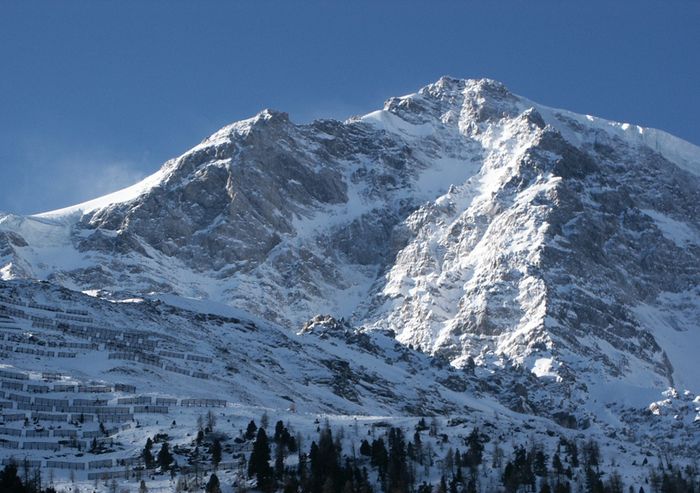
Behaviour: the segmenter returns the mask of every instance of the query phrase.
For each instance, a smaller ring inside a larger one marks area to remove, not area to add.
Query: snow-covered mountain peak
[[[700,312],[694,297],[700,276],[698,148],[663,133],[548,108],[511,93],[504,85],[488,79],[464,80],[444,77],[410,95],[389,99],[383,109],[343,122],[324,120],[296,126],[285,113],[269,110],[223,128],[136,186],[78,206],[29,218],[9,217],[0,222],[0,267],[3,278],[45,278],[73,289],[168,293],[225,302],[297,331],[319,312],[371,330],[393,330],[400,341],[446,357],[459,366],[474,363],[487,368],[504,360],[567,383],[575,379],[644,378],[656,388],[689,381],[687,355],[678,348],[696,336],[688,329]]]
[[[289,123],[289,117],[287,113],[267,108],[262,110],[253,117],[235,122],[229,125],[223,127],[210,136],[203,140],[199,147],[220,143],[224,139],[233,139],[246,136],[256,127],[261,127],[267,124],[284,123]]]
[[[489,79],[457,79],[449,77],[442,77],[436,82],[421,88],[418,92],[400,97],[390,98],[385,104],[383,110],[398,116],[407,122],[416,125],[439,122],[447,126],[458,127],[461,133],[468,135],[477,131],[479,123],[494,121],[504,117],[515,117],[522,109],[518,104],[519,98],[511,93],[502,83]]]
[[[261,405],[305,422],[314,413],[373,414],[379,428],[398,415],[450,414],[443,436],[462,444],[464,422],[522,442],[532,429],[553,454],[569,439],[597,437],[615,459],[626,450],[636,472],[651,451],[681,459],[699,457],[697,349],[700,345],[700,151],[694,146],[659,131],[549,108],[512,93],[501,83],[487,79],[464,80],[444,77],[410,95],[389,99],[383,108],[346,121],[324,120],[295,125],[285,113],[269,110],[224,127],[132,187],[68,208],[34,216],[0,215],[0,315],[5,363],[2,409],[17,421],[2,429],[10,438],[39,437],[73,466],[94,454],[83,448],[69,455],[60,441],[38,427],[45,405],[69,406],[57,401],[64,383],[37,384],[55,374],[77,386],[71,407],[92,393],[92,381],[100,381],[110,407],[140,416],[138,428],[116,431],[114,459],[140,457],[144,430],[166,431],[162,424],[178,418],[167,431],[180,445],[193,442],[182,421],[195,422],[194,404],[222,406],[216,414],[233,429],[244,427]],[[55,461],[43,448],[32,452],[18,442],[11,446],[47,466]],[[172,417],[147,419],[146,412],[170,412]],[[96,423],[83,437],[101,436]],[[59,395],[35,397],[34,388]],[[22,425],[24,418],[25,411],[37,429]],[[161,411],[139,405],[154,400]],[[100,467],[113,459],[87,463]]]

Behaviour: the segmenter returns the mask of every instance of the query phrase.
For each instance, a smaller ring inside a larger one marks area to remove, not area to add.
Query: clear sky
[[[30,213],[57,208],[98,196],[135,182],[227,123],[251,116],[266,106],[289,112],[293,121],[305,122],[318,117],[344,118],[378,109],[387,97],[410,93],[442,76],[495,78],[504,82],[512,91],[544,104],[662,129],[700,145],[700,0],[530,1],[493,0],[487,1],[264,1],[64,1],[0,0],[0,211]]]

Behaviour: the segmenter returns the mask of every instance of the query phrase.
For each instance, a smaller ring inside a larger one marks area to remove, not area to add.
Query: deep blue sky
[[[225,124],[250,116],[266,106],[287,111],[295,122],[303,122],[318,117],[344,118],[377,109],[387,97],[412,92],[445,74],[461,77],[490,77],[503,81],[515,92],[547,105],[663,129],[700,145],[700,1],[472,1],[252,1],[248,2],[182,1],[0,1],[0,210],[25,214],[69,205],[129,185]]]

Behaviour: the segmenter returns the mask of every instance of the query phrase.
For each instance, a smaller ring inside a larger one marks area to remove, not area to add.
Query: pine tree
[[[372,455],[372,450],[370,445],[368,441],[363,439],[361,443],[359,451],[361,455],[366,456],[368,457]]]
[[[267,435],[262,427],[258,429],[256,440],[255,440],[248,465],[248,473],[249,477],[255,476],[257,480],[257,487],[262,490],[267,490],[272,476],[272,469],[269,464],[270,458],[270,448]]]
[[[449,493],[459,493],[458,488],[458,483],[454,475],[448,484],[448,489]]]
[[[140,483],[139,489],[139,493],[148,493],[148,489],[144,480],[141,480]]]
[[[418,462],[421,464],[423,463],[423,450],[421,438],[419,431],[415,431],[413,438],[413,444],[414,452]]]
[[[279,443],[282,441],[285,429],[283,422],[279,419],[276,423],[275,428],[273,440],[275,443]]]
[[[257,426],[253,420],[251,420],[248,425],[245,433],[245,437],[247,440],[251,440],[256,437]]]
[[[584,464],[588,467],[593,467],[597,468],[599,466],[600,458],[600,451],[599,446],[597,442],[591,439],[584,446],[583,453],[584,451]]]
[[[160,451],[158,452],[157,459],[159,465],[163,471],[169,471],[170,465],[173,461],[173,458],[169,450],[169,446],[167,442],[164,442],[161,447]]]
[[[220,484],[219,480],[216,474],[212,474],[209,480],[206,485],[205,490],[206,493],[221,493]]]
[[[568,442],[567,446],[567,450],[569,457],[569,461],[571,466],[575,468],[580,466],[579,465],[578,448],[576,443],[572,441],[573,442]]]
[[[142,454],[145,466],[145,467],[149,469],[153,467],[154,459],[153,455],[151,450],[152,450],[153,443],[150,437],[147,440]]]
[[[548,472],[547,469],[547,458],[542,449],[538,449],[534,454],[534,458],[533,469],[535,474],[540,477],[546,477]]]
[[[308,458],[309,467],[308,474],[308,482],[310,487],[314,487],[318,488],[318,476],[320,467],[319,464],[319,450],[318,446],[315,441],[312,441],[309,451]]]
[[[452,475],[454,466],[454,450],[450,447],[447,451],[443,460],[443,466],[445,474]]]
[[[407,465],[406,456],[405,442],[402,430],[399,428],[391,428],[388,435],[389,453],[387,468],[387,473],[388,491],[408,491],[412,482]]]
[[[446,481],[444,476],[442,476],[440,482],[436,491],[438,492],[436,493],[447,493],[447,486]]]
[[[466,466],[473,470],[475,470],[483,461],[484,442],[479,432],[478,428],[475,427],[467,438],[466,443],[468,449],[463,455],[462,459]]]
[[[516,448],[514,458],[512,462],[508,462],[505,469],[503,477],[503,483],[507,492],[514,492],[524,485],[534,488],[535,484],[535,476],[532,470],[532,464],[524,448],[521,446]]]
[[[385,470],[388,462],[388,453],[384,444],[384,441],[380,438],[373,441],[371,448],[371,464],[376,467],[377,467],[381,475],[383,476]]]
[[[298,479],[293,475],[287,476],[287,477],[283,486],[283,493],[297,493],[300,489],[300,485]]]
[[[215,439],[212,444],[211,449],[212,463],[216,468],[221,461],[222,455],[222,448],[221,443],[219,439]]]
[[[292,434],[288,434],[288,438],[286,443],[287,449],[290,453],[295,453],[298,451],[298,447],[297,438],[295,438]]]
[[[332,478],[331,483],[335,489],[337,479],[337,486],[339,487],[345,482],[340,479],[340,458],[342,452],[338,441],[333,439],[333,435],[327,422],[320,431],[318,445],[312,443],[311,451],[309,456],[310,462],[310,480],[312,491],[319,492],[327,486],[327,479]]]
[[[604,493],[604,486],[599,472],[596,468],[595,470],[590,464],[586,466],[585,471],[586,487],[588,492],[593,493]]]
[[[25,493],[26,491],[22,482],[17,473],[17,464],[11,461],[2,471],[0,474],[0,491],[11,493]]]
[[[305,486],[308,479],[307,460],[308,459],[307,454],[300,452],[299,451],[298,458],[297,474],[299,477],[299,479],[302,486]]]
[[[558,453],[555,453],[552,460],[552,466],[556,475],[557,475],[557,480],[559,480],[559,477],[563,474],[564,470],[564,468],[559,455]]]
[[[275,450],[275,462],[274,469],[275,475],[277,479],[282,479],[284,472],[284,460],[285,456],[284,449],[284,443],[277,443]]]

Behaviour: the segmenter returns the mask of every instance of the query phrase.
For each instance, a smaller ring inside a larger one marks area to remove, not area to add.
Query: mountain
[[[673,416],[674,398],[691,411],[675,414],[688,437],[683,445],[697,450],[698,433],[691,402],[700,389],[696,353],[700,339],[700,149],[664,132],[549,108],[520,97],[494,80],[461,80],[445,77],[411,95],[389,99],[381,110],[344,121],[320,120],[304,125],[293,124],[286,113],[269,110],[221,129],[138,185],[83,204],[33,216],[4,215],[0,219],[0,274],[3,280],[35,279],[107,299],[170,297],[208,299],[240,310],[274,328],[273,347],[320,323],[370,337],[391,334],[420,361],[449,362],[457,371],[452,377],[417,368],[423,380],[392,404],[371,396],[371,408],[387,412],[422,408],[407,397],[436,381],[448,382],[461,392],[482,392],[482,397],[516,412],[544,417],[582,429],[592,424],[625,435],[642,421],[642,436],[673,426],[659,415]],[[464,406],[462,400],[436,398],[434,410]],[[311,345],[301,358],[308,366],[325,351]],[[340,359],[355,360],[354,348],[344,348]],[[343,412],[360,412],[348,403],[333,405]],[[385,387],[401,385],[402,377]]]
[[[298,413],[433,415],[461,412],[478,405],[473,397],[440,384],[463,373],[446,364],[435,365],[429,356],[409,350],[384,332],[359,333],[329,317],[318,317],[308,323],[302,334],[296,335],[282,328],[223,305],[168,295],[147,298],[117,299],[99,299],[47,284],[11,281],[0,286],[0,313],[3,332],[13,344],[4,348],[3,362],[25,370],[60,373],[86,383],[95,381],[135,385],[140,392],[199,399],[223,396],[228,401],[254,408],[286,409],[294,402]],[[68,362],[50,357],[27,362],[27,355],[40,354],[29,349],[65,348],[76,353]],[[97,343],[93,348],[68,345],[84,339]],[[130,366],[142,363],[141,371],[135,372]],[[462,384],[462,390],[469,384],[467,374]],[[131,343],[129,334],[138,338]]]
[[[370,470],[370,480],[378,488],[383,481],[375,476],[377,464],[354,452],[362,441],[385,440],[398,430],[413,437],[412,482],[438,483],[459,449],[467,450],[475,429],[484,448],[482,466],[470,474],[479,479],[477,491],[494,491],[502,483],[511,448],[546,457],[560,456],[566,465],[565,483],[583,486],[590,457],[595,456],[597,475],[608,482],[615,478],[639,489],[662,463],[685,468],[677,474],[692,481],[693,461],[698,457],[697,408],[700,396],[669,391],[647,407],[620,406],[612,410],[590,400],[572,415],[552,399],[556,393],[531,372],[509,364],[487,375],[473,367],[458,369],[445,360],[422,353],[395,341],[392,331],[358,331],[348,324],[328,316],[313,317],[298,334],[225,305],[170,295],[155,295],[138,298],[94,297],[41,281],[0,281],[0,456],[4,465],[17,461],[22,479],[43,477],[43,483],[60,489],[134,490],[144,478],[150,490],[169,491],[175,487],[170,474],[147,463],[143,451],[149,437],[156,443],[153,454],[167,441],[177,466],[172,474],[196,488],[214,471],[231,492],[239,485],[253,488],[256,479],[246,479],[245,467],[254,443],[244,432],[252,420],[273,436],[271,422],[290,430],[301,450],[312,450],[319,431],[331,426],[337,452],[342,448],[345,459]],[[214,440],[224,444],[223,461],[212,467]],[[285,463],[295,472],[298,464],[292,450],[282,451]],[[532,396],[541,398],[533,408]]]
[[[242,308],[297,331],[313,315],[326,312],[359,325],[394,329],[400,341],[444,353],[459,366],[469,357],[484,363],[494,354],[504,354],[534,368],[556,370],[571,353],[599,360],[610,375],[628,372],[631,355],[665,383],[694,383],[681,353],[674,366],[675,350],[700,319],[696,303],[700,276],[700,149],[658,131],[547,108],[510,93],[502,84],[491,80],[457,80],[445,77],[414,94],[388,100],[383,109],[342,123],[326,120],[295,126],[284,113],[266,110],[251,119],[228,125],[136,186],[74,207],[29,217],[5,216],[1,221],[2,278],[42,278],[74,289],[172,293],[215,300]]]

